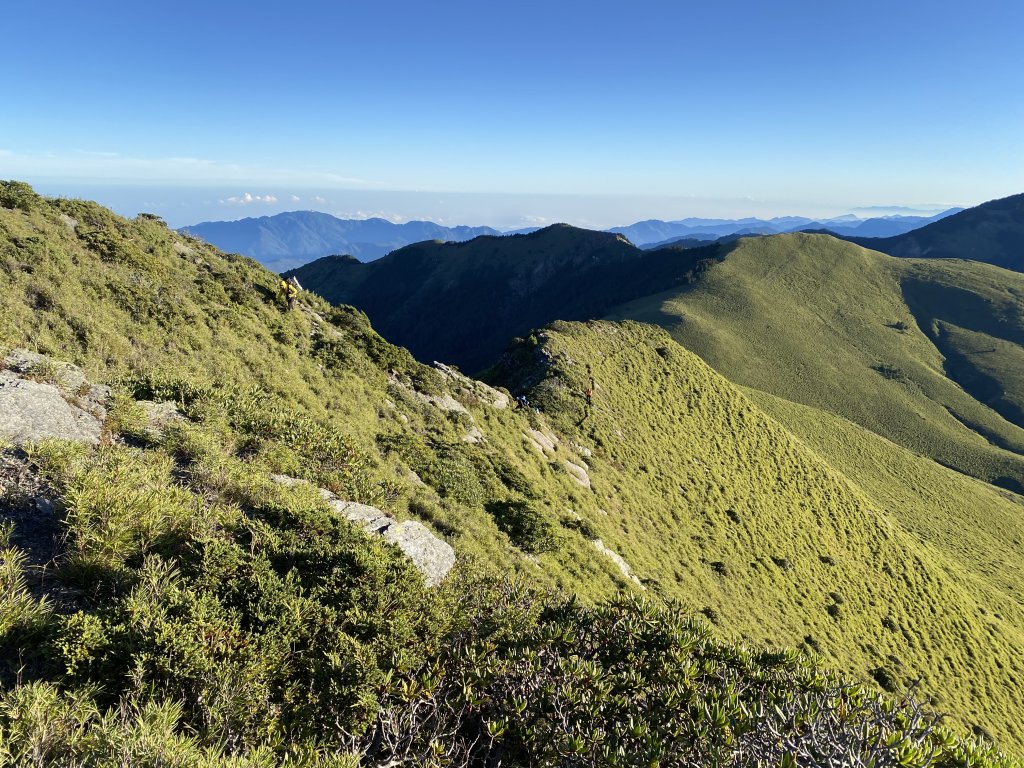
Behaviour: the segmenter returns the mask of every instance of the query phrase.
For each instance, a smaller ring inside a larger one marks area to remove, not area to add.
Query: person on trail
[[[589,381],[589,386],[584,393],[587,406],[589,409],[592,405],[592,400],[595,387],[595,380],[591,375]]]
[[[295,300],[299,289],[291,282],[282,278],[280,282],[280,290],[289,310],[294,309]]]

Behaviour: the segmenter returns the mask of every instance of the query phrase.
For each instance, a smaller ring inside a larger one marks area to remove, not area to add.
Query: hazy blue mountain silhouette
[[[184,227],[180,230],[194,235],[224,251],[239,253],[254,258],[275,271],[282,272],[326,255],[349,254],[363,261],[371,261],[406,245],[427,240],[456,241],[468,240],[483,234],[498,235],[499,231],[489,227],[445,226],[427,221],[412,221],[399,224],[380,218],[359,220],[338,218],[326,213],[311,211],[297,211],[234,221],[211,221]]]
[[[721,219],[688,218],[675,221],[647,220],[608,230],[625,236],[634,244],[646,248],[662,246],[686,239],[705,240],[741,234],[778,234],[799,231],[814,231],[827,230],[843,236],[860,237],[888,237],[908,232],[959,212],[964,209],[952,208],[932,216],[898,215],[862,219],[850,214],[832,218],[818,220],[797,216],[783,216],[765,220],[757,218]]]
[[[895,236],[878,238],[851,236],[838,232],[843,237],[862,246],[894,256],[916,258],[953,258],[974,260],[1024,273],[1024,193],[987,202],[906,233]]]

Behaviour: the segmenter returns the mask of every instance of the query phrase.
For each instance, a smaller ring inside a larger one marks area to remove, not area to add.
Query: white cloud
[[[323,197],[319,195],[317,195],[312,198],[314,202],[319,204],[323,204],[327,203],[327,200]]]
[[[296,203],[301,201],[301,199],[299,196],[292,194],[290,197],[291,201]]]
[[[246,192],[240,196],[232,196],[220,201],[222,204],[231,205],[247,205],[259,203],[266,204],[270,204],[278,202],[278,198],[270,194],[264,195],[254,195],[248,192]]]

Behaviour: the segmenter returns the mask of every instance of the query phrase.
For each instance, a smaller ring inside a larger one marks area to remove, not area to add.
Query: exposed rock
[[[45,381],[56,385],[70,393],[76,393],[88,384],[86,378],[80,368],[69,363],[56,361],[44,355],[24,349],[13,349],[4,359],[4,364],[6,368],[19,374],[25,375],[32,374]]]
[[[629,565],[619,554],[605,545],[601,539],[595,539],[590,542],[597,550],[606,556],[614,563],[625,578],[633,582],[641,589],[646,589],[637,577],[633,574]]]
[[[562,464],[576,482],[587,489],[591,489],[591,481],[588,473],[585,467],[576,464],[567,460],[563,460]]]
[[[112,392],[109,386],[102,385],[90,385],[86,391],[77,398],[77,404],[84,409],[88,411],[101,421],[105,421],[107,414],[107,408],[111,401],[112,397]]]
[[[293,487],[302,484],[308,484],[308,482],[304,480],[281,474],[272,474],[269,476],[272,481],[277,483],[286,487]],[[321,491],[321,495],[329,492],[325,491]],[[333,498],[333,493],[329,495]]]
[[[473,379],[463,374],[453,367],[434,361],[434,367],[444,375],[449,382],[457,390],[463,392],[477,400],[479,400],[492,407],[500,410],[509,407],[510,399],[508,395],[482,382]]]
[[[441,582],[456,563],[456,556],[453,548],[435,535],[419,521],[405,521],[400,523],[376,507],[340,499],[330,491],[321,488],[317,491],[333,510],[361,528],[367,533],[378,535],[397,546],[420,572],[428,586],[435,586]],[[288,487],[307,482],[289,476],[275,474],[270,476],[271,480]]]
[[[111,391],[109,387],[90,384],[85,375],[79,367],[69,363],[55,360],[39,353],[24,349],[14,349],[3,359],[4,367],[24,377],[29,377],[42,383],[52,384],[62,391],[65,397],[101,421],[106,419],[108,406],[111,398]]]
[[[573,441],[571,444],[572,449],[580,456],[587,458],[591,458],[593,454],[591,450],[588,448]]]
[[[417,391],[415,391],[415,396],[423,402],[434,405],[444,411],[464,414],[469,415],[468,411],[465,407],[449,394],[435,395],[431,395]]]
[[[166,428],[174,423],[185,419],[173,402],[161,401],[137,401],[146,417],[148,424],[148,431],[153,438],[158,439]]]
[[[461,438],[462,442],[478,445],[484,443],[485,437],[481,430],[478,427],[474,426],[469,429],[465,435]]]
[[[101,421],[94,414],[68,402],[56,386],[25,379],[9,371],[0,371],[0,437],[10,441],[19,446],[49,438],[55,438],[90,444],[98,444],[101,433]]]
[[[394,519],[375,507],[354,502],[341,500],[336,498],[328,501],[330,507],[350,521],[357,524],[369,533],[382,533],[397,523]]]
[[[547,453],[552,453],[556,450],[557,444],[557,438],[535,429],[531,429],[526,430],[525,434],[542,454]]]
[[[384,538],[398,546],[422,574],[428,586],[435,586],[442,581],[455,564],[456,558],[453,548],[430,532],[428,528],[418,521],[410,520],[390,526],[382,531]]]

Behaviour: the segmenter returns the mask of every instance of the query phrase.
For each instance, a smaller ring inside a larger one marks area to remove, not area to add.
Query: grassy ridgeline
[[[86,451],[55,443],[1,454],[4,461],[30,462],[65,508],[68,550],[59,568],[44,575],[47,604],[23,582],[22,553],[5,549],[2,625],[6,660],[0,718],[5,746],[15,763],[77,765],[128,754],[161,754],[168,764],[234,765],[313,764],[327,752],[415,749],[421,763],[436,758],[428,727],[401,719],[408,704],[445,690],[445,713],[520,757],[564,762],[578,746],[520,726],[523,710],[502,682],[534,652],[547,661],[555,698],[527,696],[537,718],[617,676],[636,696],[614,701],[623,716],[679,690],[711,718],[692,742],[706,761],[740,737],[742,717],[728,686],[755,679],[784,706],[792,693],[826,691],[825,678],[791,654],[765,654],[721,643],[723,638],[805,646],[860,680],[899,687],[915,677],[961,732],[977,724],[1010,748],[1019,748],[1020,610],[984,582],[965,587],[958,569],[908,536],[880,509],[705,365],[658,332],[633,325],[561,326],[526,354],[514,377],[535,374],[546,414],[494,408],[376,336],[362,315],[303,294],[297,312],[286,312],[276,296],[276,277],[255,264],[174,234],[151,216],[126,221],[89,202],[43,199],[7,186],[0,216],[0,267],[10,286],[0,297],[0,346],[26,346],[78,364],[118,392],[104,447]],[[268,479],[274,471],[299,476],[348,498],[377,504],[398,518],[419,517],[454,545],[462,564],[442,591],[426,591],[407,562],[335,518],[309,486],[283,487]],[[592,609],[488,586],[493,578],[515,574],[537,588],[560,587],[598,605],[635,585],[591,539],[624,556],[654,602]],[[188,418],[157,438],[147,431],[135,399],[172,399]],[[467,703],[446,682],[429,683],[438,664],[476,677],[479,697]],[[674,599],[716,623],[713,640],[660,604]],[[600,381],[592,420],[577,426],[587,364]],[[610,649],[563,667],[577,631]],[[612,727],[583,707],[572,716],[581,738]],[[642,730],[616,735],[636,755],[658,755]],[[424,398],[457,394],[470,414],[439,410]],[[866,718],[870,706],[850,700],[840,708]],[[670,675],[655,662],[663,653],[680,661]],[[997,629],[976,619],[982,609],[1005,622]],[[471,417],[485,442],[465,443]],[[572,474],[589,462],[589,490]],[[707,679],[686,673],[693,653]],[[635,653],[653,661],[636,679]],[[462,743],[452,736],[440,746],[454,756]]]
[[[1015,490],[1024,490],[1024,431],[1014,405],[1024,387],[1016,375],[1022,329],[1024,278],[988,265],[959,262],[898,260],[824,235],[795,234],[741,240],[727,258],[708,269],[692,287],[652,296],[620,307],[608,316],[652,322],[668,328],[675,339],[701,356],[731,381],[845,417],[899,444],[960,471]],[[991,352],[995,346],[1017,349],[1017,354],[997,356]],[[972,332],[993,343],[981,347]],[[994,398],[995,389],[1008,394]]]
[[[695,356],[652,327],[629,323],[556,324],[553,330],[524,341],[494,373],[531,388],[561,429],[594,447],[595,473],[606,481],[595,489],[608,517],[601,517],[601,538],[630,562],[639,575],[653,577],[659,588],[712,618],[724,632],[761,642],[777,636],[821,652],[855,674],[905,685],[916,680],[962,722],[978,725],[997,716],[1010,739],[1020,739],[1020,671],[1010,671],[1024,643],[1024,609],[1015,590],[1014,575],[1021,564],[1019,499],[900,450],[869,432],[850,446],[843,437],[859,428],[827,415],[816,423],[812,408],[799,412],[807,427],[796,434],[824,434],[859,460],[833,461],[829,440],[808,441],[821,453],[811,451]],[[588,416],[581,394],[591,373],[597,382],[595,404]],[[982,667],[1000,683],[978,684]],[[791,411],[768,404],[785,422]],[[881,477],[876,462],[893,474]],[[830,433],[834,421],[843,431]]]

